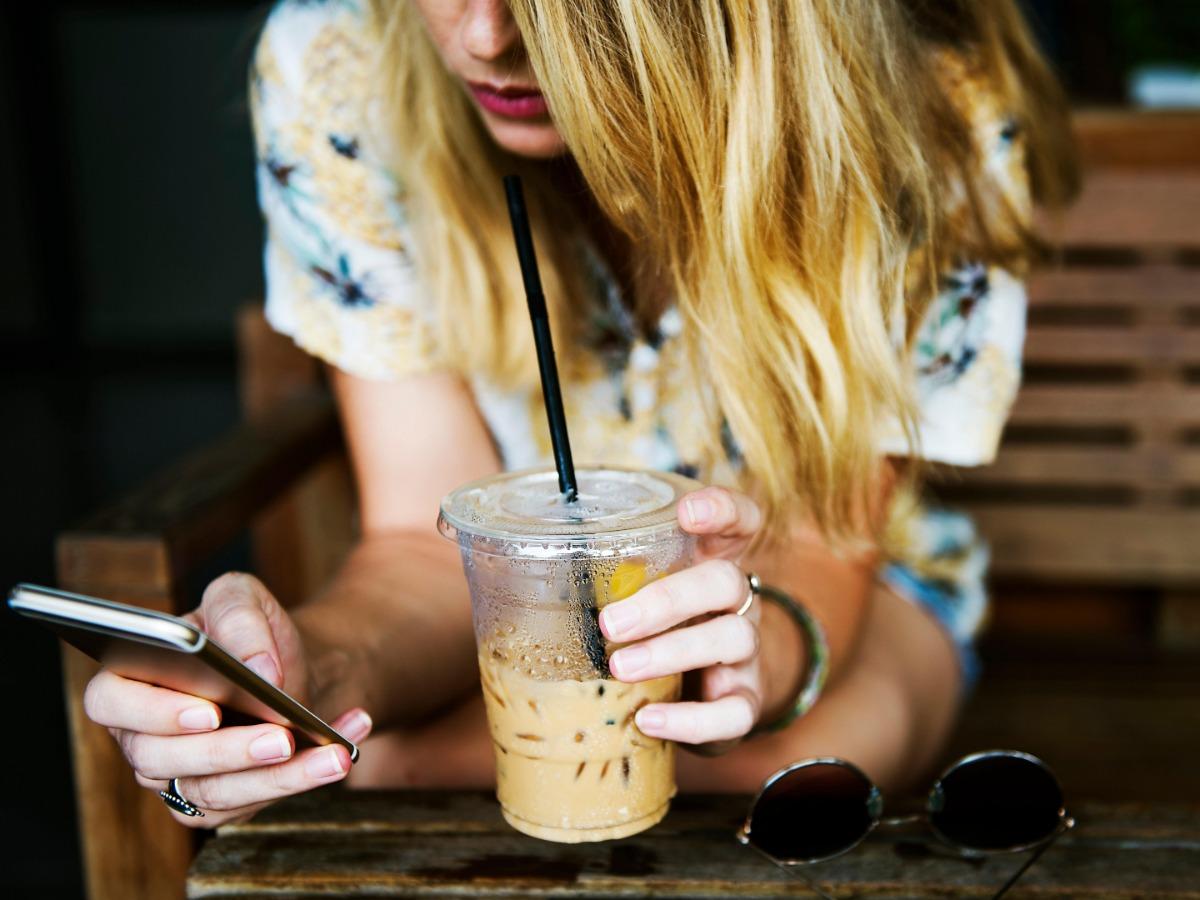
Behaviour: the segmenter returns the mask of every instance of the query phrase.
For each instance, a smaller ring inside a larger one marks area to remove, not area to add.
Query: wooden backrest
[[[957,473],[940,491],[972,509],[993,547],[993,570],[1005,575],[1162,584],[1200,583],[1200,554],[1194,536],[1200,532],[1200,116],[1084,115],[1078,117],[1088,170],[1083,197],[1059,222],[1046,222],[1049,233],[1059,235],[1063,249],[1060,264],[1031,278],[1024,381],[995,465]]]
[[[251,532],[256,573],[286,607],[317,593],[329,580],[354,542],[356,531],[355,498],[351,475],[344,454],[333,454],[316,466],[299,482],[258,515]],[[296,346],[291,339],[270,328],[258,303],[240,309],[237,322],[240,391],[244,417],[253,423],[290,399],[325,390],[321,369],[316,359]]]

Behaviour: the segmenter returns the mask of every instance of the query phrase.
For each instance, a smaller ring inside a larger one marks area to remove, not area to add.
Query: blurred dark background
[[[6,426],[0,439],[0,481],[5,522],[0,549],[0,588],[21,580],[54,583],[53,535],[80,515],[238,421],[232,321],[236,307],[261,296],[260,227],[254,196],[252,145],[244,91],[248,60],[266,7],[251,2],[165,2],[4,4],[0,19],[0,185],[0,405]],[[0,880],[8,896],[75,897],[82,891],[57,646],[47,633],[0,613],[0,681],[8,714],[0,804],[6,834]],[[1200,64],[1200,4],[1191,0],[1029,0],[1030,13],[1076,104],[1114,106],[1127,103],[1127,75],[1133,67],[1149,63]]]

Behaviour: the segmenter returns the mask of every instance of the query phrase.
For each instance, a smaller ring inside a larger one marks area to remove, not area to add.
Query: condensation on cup
[[[606,663],[613,649],[600,634],[596,616],[607,603],[626,598],[647,583],[691,564],[695,539],[679,530],[675,510],[680,497],[701,485],[675,474],[606,468],[577,469],[578,500],[563,502],[554,470],[512,472],[464,485],[444,498],[439,519],[439,531],[459,543],[471,595],[482,687],[496,759],[497,793],[505,819],[520,832],[561,843],[623,838],[651,827],[664,817],[674,792],[674,744],[640,733],[633,718],[645,704],[679,699],[679,675],[632,684],[614,681]]]

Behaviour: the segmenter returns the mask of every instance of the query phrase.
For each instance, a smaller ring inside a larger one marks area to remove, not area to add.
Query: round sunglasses
[[[741,843],[751,846],[778,865],[792,871],[837,857],[857,847],[876,827],[923,823],[939,842],[968,855],[1037,850],[992,898],[1001,898],[1058,836],[1075,825],[1063,808],[1063,794],[1057,779],[1045,763],[1030,754],[1008,750],[994,750],[969,755],[952,764],[939,776],[928,793],[921,813],[884,819],[882,794],[866,775],[853,764],[836,758],[809,759],[787,767],[772,775],[761,788],[737,837]],[[798,871],[820,896],[832,899],[804,874]]]

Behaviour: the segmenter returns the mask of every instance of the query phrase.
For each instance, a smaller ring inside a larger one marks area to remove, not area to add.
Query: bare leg
[[[928,772],[952,726],[961,686],[955,653],[946,635],[930,616],[881,585],[873,592],[858,647],[843,674],[808,715],[780,734],[753,738],[722,757],[708,758],[682,751],[678,755],[678,779],[681,790],[753,793],[774,770],[808,756],[837,756],[856,763],[886,791],[897,791]],[[474,696],[438,719],[420,728],[384,732],[370,739],[348,782],[356,787],[491,787],[494,783],[492,751],[480,696]]]

